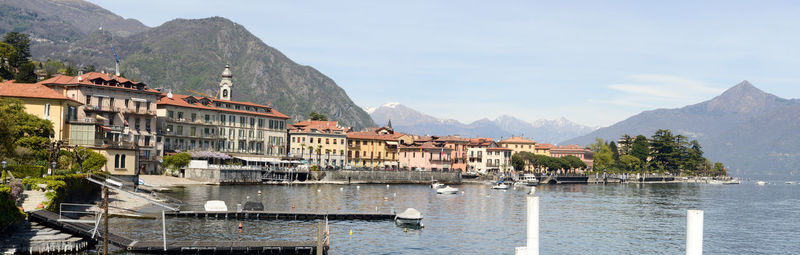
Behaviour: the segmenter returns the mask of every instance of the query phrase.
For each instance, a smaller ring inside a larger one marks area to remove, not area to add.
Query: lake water
[[[540,252],[544,254],[684,254],[686,209],[704,209],[704,254],[800,254],[800,185],[774,184],[760,187],[749,181],[739,185],[677,184],[547,185],[538,187],[536,195],[540,197]],[[416,208],[424,214],[424,229],[405,231],[390,221],[330,221],[331,241],[330,254],[514,254],[514,247],[525,245],[526,209],[525,198],[528,188],[519,187],[505,191],[493,190],[488,185],[465,184],[456,186],[464,192],[456,195],[438,195],[426,185],[344,185],[306,185],[192,186],[171,194],[187,203],[182,210],[201,210],[205,200],[224,200],[232,210],[247,198],[263,201],[267,210],[290,211],[293,204],[296,211],[323,212],[365,212],[403,210],[408,207]],[[244,220],[244,233],[238,234],[236,220],[185,218],[168,218],[168,240],[206,239],[211,240],[313,240],[315,232],[314,221],[274,221]],[[142,240],[161,240],[161,220],[112,219],[112,232]],[[262,190],[262,197],[257,196],[257,190]]]

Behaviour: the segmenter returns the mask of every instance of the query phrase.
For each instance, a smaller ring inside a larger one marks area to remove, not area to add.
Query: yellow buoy
[[[349,235],[353,235],[353,233],[352,229],[350,229],[349,234]]]

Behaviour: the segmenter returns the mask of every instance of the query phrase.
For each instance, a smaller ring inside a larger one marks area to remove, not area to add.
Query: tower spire
[[[230,70],[230,64],[226,64],[225,68],[221,75],[221,81],[219,85],[220,87],[219,95],[219,99],[226,100],[231,100],[232,88],[233,85],[232,80],[232,74]]]

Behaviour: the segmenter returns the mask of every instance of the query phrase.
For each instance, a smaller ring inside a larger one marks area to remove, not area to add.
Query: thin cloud
[[[644,107],[653,107],[650,105],[644,104],[636,102],[633,100],[617,99],[609,100],[605,100],[589,99],[588,102],[593,103],[606,104],[622,106]]]
[[[681,99],[701,97],[722,93],[724,89],[711,86],[705,82],[678,76],[651,74],[638,74],[626,77],[631,83],[608,85],[611,89],[636,95],[674,99]]]

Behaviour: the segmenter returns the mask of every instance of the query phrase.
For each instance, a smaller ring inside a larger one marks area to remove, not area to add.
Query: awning
[[[147,102],[147,100],[146,99],[136,98],[131,98],[132,101],[137,102]]]
[[[95,119],[97,120],[101,120],[103,121],[108,120],[108,119],[100,115],[95,115]]]
[[[386,141],[386,144],[389,145],[398,145],[398,142],[396,141]]]
[[[246,161],[251,162],[261,162],[272,163],[276,163],[280,162],[280,161],[274,158],[262,157],[242,156],[234,156],[235,158]]]
[[[112,131],[112,129],[105,126],[101,126],[103,125],[100,126],[104,129],[103,130],[108,132]]]

